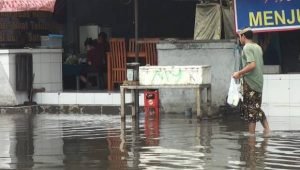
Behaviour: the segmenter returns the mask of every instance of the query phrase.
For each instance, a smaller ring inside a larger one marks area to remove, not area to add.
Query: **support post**
[[[208,86],[207,89],[207,97],[208,111],[208,115],[211,116],[212,115],[211,108],[211,101],[212,103],[211,97],[212,93],[211,95],[211,86]]]
[[[136,115],[136,95],[135,94],[136,90],[132,89],[131,90],[132,105],[131,107],[132,113],[132,117],[135,117]]]
[[[135,111],[137,119],[139,119],[139,91],[137,88],[135,91]]]
[[[201,86],[200,86],[196,89],[196,93],[197,97],[196,96],[197,100],[196,98],[197,106],[197,118],[201,118],[202,117],[201,106]]]
[[[120,89],[120,91],[121,95],[120,93],[121,97],[121,118],[124,119],[126,118],[125,115],[126,117],[125,112],[125,88],[121,86]]]
[[[120,149],[123,153],[124,152],[126,148],[126,119],[121,119],[121,129],[120,138],[121,140]]]

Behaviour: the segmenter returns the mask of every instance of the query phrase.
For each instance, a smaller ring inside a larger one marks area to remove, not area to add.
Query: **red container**
[[[154,110],[156,114],[159,114],[159,94],[158,90],[145,90],[144,93],[144,104],[145,112],[148,113],[152,110]]]
[[[159,94],[158,90],[151,91],[147,90],[145,90],[144,93],[144,106],[147,107],[159,107]]]

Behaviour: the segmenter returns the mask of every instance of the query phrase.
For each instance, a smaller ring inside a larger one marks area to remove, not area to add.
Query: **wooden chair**
[[[123,38],[113,38],[111,39],[110,40],[110,52],[107,53],[107,61],[108,85],[108,90],[111,91],[115,88],[114,87],[115,83],[119,83],[119,84],[123,83],[124,80],[126,80],[126,50],[125,39]]]
[[[128,42],[128,52],[135,52],[136,47],[134,46],[136,46],[135,41],[135,39],[131,38],[130,38]]]
[[[159,41],[159,38],[144,38],[143,41],[143,46],[145,50],[147,56],[146,60],[146,64],[154,65],[158,65],[158,58],[156,45]]]
[[[135,40],[134,38],[130,38],[129,40],[128,47],[128,52],[135,52],[136,47]],[[145,50],[145,49],[142,43],[140,42],[142,41],[138,41],[138,44],[139,52],[144,52]]]

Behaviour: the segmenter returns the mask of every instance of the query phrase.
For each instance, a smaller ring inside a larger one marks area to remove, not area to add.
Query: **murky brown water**
[[[76,114],[68,114],[8,115],[2,114],[0,118],[0,169],[57,170],[77,170],[81,169],[86,170],[101,169],[105,170],[140,169],[156,169],[160,170],[167,169],[252,169],[300,169],[300,131],[273,131],[267,138],[260,132],[255,137],[247,135],[243,122],[235,117],[229,117],[225,119],[197,121],[182,115],[161,115],[160,121],[154,118],[150,118],[145,123],[143,114],[140,119],[140,130],[135,126],[131,126],[131,119],[126,120],[126,130],[120,130],[121,125],[119,116]]]

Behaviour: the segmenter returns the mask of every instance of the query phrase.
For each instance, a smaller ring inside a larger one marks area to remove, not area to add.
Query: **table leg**
[[[124,87],[120,87],[121,99],[121,118],[124,119],[125,119],[125,91]]]
[[[139,119],[139,91],[137,88],[135,91],[135,102],[136,100],[135,104],[135,108],[136,118]]]
[[[132,107],[131,111],[132,109],[132,117],[135,117],[136,115],[136,101],[135,90],[132,89],[131,92],[132,104],[131,109]]]
[[[211,116],[212,115],[211,110],[211,101],[212,103],[211,97],[212,93],[211,95],[211,86],[209,87],[207,87],[207,97],[208,111],[208,115]]]
[[[126,148],[126,119],[121,119],[121,127],[120,140],[121,138],[120,149],[123,153],[124,152]]]
[[[196,98],[197,102],[196,100],[197,104],[197,118],[201,118],[202,117],[201,106],[201,87],[200,87],[196,89],[196,93],[197,97],[196,96],[197,100]]]

